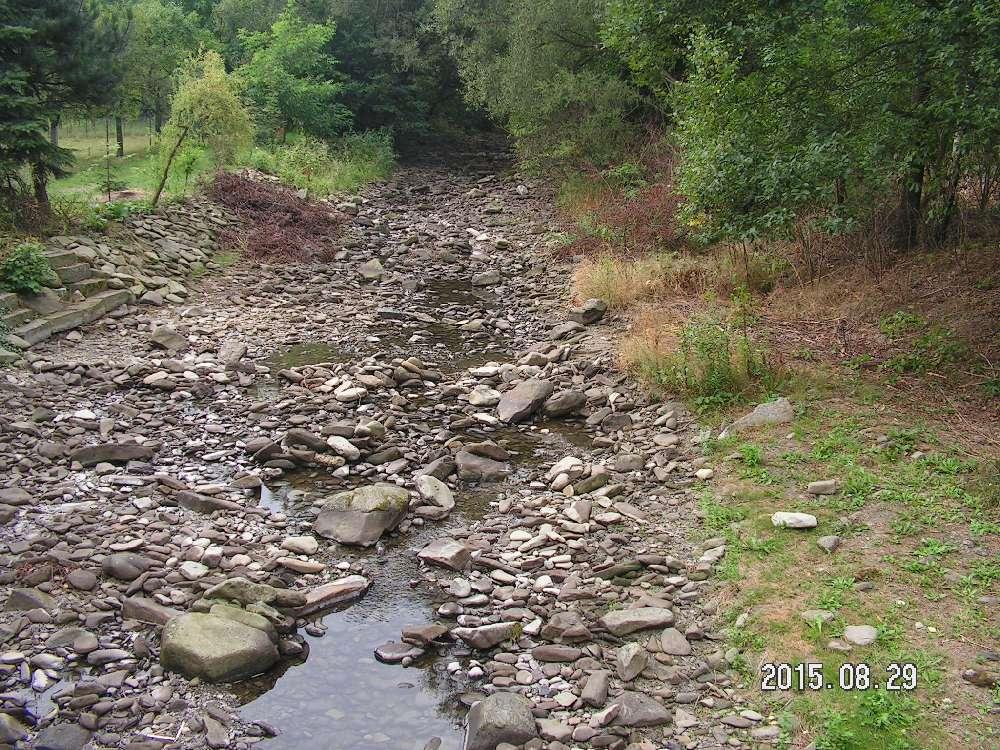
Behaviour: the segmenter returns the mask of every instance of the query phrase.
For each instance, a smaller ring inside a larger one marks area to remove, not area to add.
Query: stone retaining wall
[[[135,302],[151,305],[182,302],[187,296],[186,284],[191,277],[219,267],[213,259],[218,249],[216,233],[232,221],[220,207],[204,201],[189,201],[154,214],[130,217],[120,229],[107,235],[89,236],[57,236],[47,239],[45,255],[58,276],[58,285],[38,295],[0,294],[0,327],[8,331],[5,344],[0,346],[0,363],[12,363],[20,358],[19,350],[26,350],[57,333],[67,331],[94,321],[123,305]]]

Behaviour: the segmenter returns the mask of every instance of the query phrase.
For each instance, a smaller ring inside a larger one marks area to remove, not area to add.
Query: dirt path
[[[710,578],[726,547],[719,537],[693,547],[699,485],[712,474],[697,446],[707,437],[679,403],[653,404],[613,366],[613,325],[590,307],[568,321],[567,270],[544,251],[551,218],[546,198],[506,174],[504,163],[469,157],[461,167],[404,169],[389,183],[367,191],[335,262],[322,266],[234,266],[202,283],[183,307],[129,308],[85,329],[78,341],[56,338],[32,351],[28,368],[3,372],[0,414],[0,552],[5,610],[0,617],[0,742],[33,748],[151,747],[480,749],[507,742],[532,748],[722,748],[778,737],[777,724],[737,703],[738,655],[714,628]],[[340,493],[378,483],[373,502]]]

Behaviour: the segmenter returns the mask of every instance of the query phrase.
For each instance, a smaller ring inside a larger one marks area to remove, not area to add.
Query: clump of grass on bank
[[[655,255],[636,260],[617,257],[611,253],[605,253],[595,258],[582,260],[573,273],[573,294],[579,299],[599,298],[605,301],[611,309],[624,309],[637,302],[654,298],[663,295],[673,283],[672,260],[666,255]]]
[[[752,340],[747,329],[735,325],[719,311],[705,311],[693,315],[680,325],[651,309],[641,315],[631,334],[622,343],[621,356],[624,364],[642,380],[654,388],[667,390],[674,394],[692,398],[697,408],[704,411],[724,406],[767,393],[780,381],[780,373],[769,363],[764,349]]]
[[[242,161],[245,165],[278,177],[285,183],[306,190],[312,195],[326,197],[334,193],[354,191],[365,184],[386,178],[394,166],[395,156],[390,135],[385,130],[349,135],[337,144],[330,145],[318,140],[301,137],[292,139],[289,143],[267,147],[260,146],[253,149]]]

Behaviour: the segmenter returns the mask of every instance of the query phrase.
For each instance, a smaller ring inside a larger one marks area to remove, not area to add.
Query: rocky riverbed
[[[778,737],[778,726],[736,701],[735,652],[726,648],[709,598],[713,568],[725,552],[722,539],[693,543],[699,484],[713,475],[697,447],[708,436],[680,403],[653,403],[615,365],[615,325],[597,299],[572,308],[567,291],[568,267],[550,254],[551,204],[537,185],[521,183],[501,160],[480,153],[453,165],[401,169],[392,180],[338,206],[352,217],[334,262],[321,265],[235,265],[195,286],[183,305],[120,308],[104,320],[31,349],[24,367],[2,371],[0,418],[0,547],[4,607],[0,619],[0,747],[64,748],[466,748],[712,748],[748,746]]]

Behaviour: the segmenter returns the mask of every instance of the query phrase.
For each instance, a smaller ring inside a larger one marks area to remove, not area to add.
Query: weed
[[[1000,377],[989,379],[982,383],[981,385],[984,392],[988,397],[995,398],[1000,398]]]
[[[917,556],[930,557],[938,557],[955,552],[958,548],[954,545],[930,538],[921,539],[921,545],[912,553]]]
[[[0,266],[0,285],[12,291],[23,293],[40,294],[44,288],[51,285],[57,281],[57,277],[44,255],[44,246],[36,242],[24,242],[15,247]]]
[[[688,320],[681,332],[675,353],[655,357],[636,363],[641,375],[654,383],[692,396],[700,410],[707,411],[739,401],[744,393],[753,385],[771,381],[773,375],[762,352],[745,337],[735,339],[733,330],[717,316],[704,314]]]
[[[704,517],[704,523],[707,528],[718,531],[725,530],[733,523],[744,519],[744,514],[738,509],[724,506],[716,501],[711,495],[706,493],[701,499],[699,504]]]
[[[883,334],[891,338],[897,338],[906,333],[921,330],[926,324],[926,320],[918,315],[903,310],[899,310],[893,314],[884,318],[879,321],[879,327]]]

